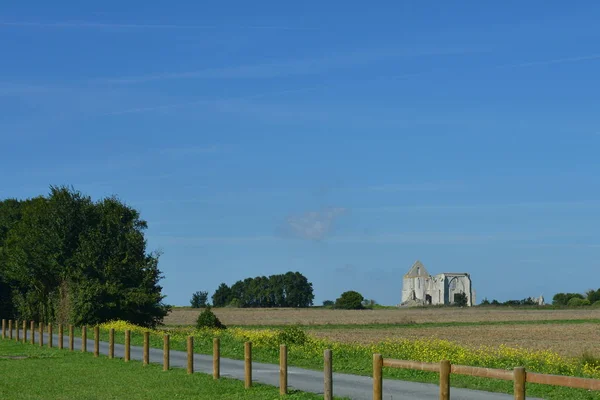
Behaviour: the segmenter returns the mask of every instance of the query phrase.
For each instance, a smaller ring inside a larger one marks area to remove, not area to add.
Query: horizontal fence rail
[[[506,380],[514,382],[514,400],[526,400],[526,383],[533,383],[597,391],[600,390],[600,380],[587,378],[574,377],[527,372],[524,367],[516,367],[512,370],[506,370],[458,365],[451,365],[449,361],[443,360],[439,363],[433,363],[391,359],[385,359],[379,354],[373,354],[373,400],[382,400],[383,391],[382,367],[419,370],[424,371],[440,373],[440,400],[450,400],[449,378],[451,374]]]
[[[440,373],[440,400],[450,400],[450,374],[514,381],[514,399],[525,400],[526,383],[542,384],[595,391],[600,391],[600,380],[595,379],[528,372],[522,367],[515,367],[513,371],[507,370],[458,365],[451,365],[449,361],[443,360],[439,363],[433,363],[385,358],[378,354],[373,354],[373,400],[382,400],[383,392],[383,368],[393,368],[408,369]],[[333,385],[332,350],[324,350],[324,400],[333,398]],[[280,394],[286,394],[288,387],[288,352],[287,346],[281,344],[279,370]],[[244,387],[249,390],[252,386],[252,342],[244,342]],[[21,324],[17,321],[2,319],[2,338],[12,339],[13,328],[17,330],[16,337],[20,341],[19,329]],[[220,340],[216,337],[213,341],[213,379],[220,379]],[[194,373],[194,336],[188,336],[187,341],[188,364],[187,369],[188,373]],[[170,341],[168,335],[163,335],[163,370],[168,371],[170,367]],[[149,365],[150,332],[146,331],[143,334],[142,365]],[[130,361],[131,331],[127,330],[125,334],[124,361]],[[81,326],[81,352],[87,352],[87,326]],[[109,345],[108,358],[114,358],[114,330],[109,329]],[[94,356],[99,356],[99,326],[94,328]],[[69,324],[68,341],[70,351],[74,351],[74,326]],[[38,345],[44,346],[44,323],[39,322],[38,327]],[[53,325],[47,324],[48,347],[53,347]],[[58,323],[58,348],[63,349],[63,326]],[[35,344],[35,322],[30,320],[31,344]],[[23,343],[27,342],[27,321],[22,321]]]

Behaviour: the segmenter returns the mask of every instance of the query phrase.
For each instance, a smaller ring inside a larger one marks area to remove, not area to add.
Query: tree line
[[[590,289],[583,294],[579,293],[556,293],[553,297],[552,302],[552,306],[585,306],[589,305],[600,306],[600,288],[596,290]],[[537,299],[530,297],[520,300],[509,300],[502,302],[495,300],[490,301],[486,298],[479,304],[483,306],[491,305],[498,306],[535,306],[539,305]]]
[[[592,305],[600,306],[600,288],[596,290],[590,289],[585,294],[577,293],[558,293],[554,295],[553,300],[553,305],[570,306],[579,306]]]
[[[156,326],[170,310],[163,302],[162,287],[158,284],[162,277],[158,266],[159,254],[147,252],[144,231],[148,226],[138,212],[115,197],[109,197],[95,202],[88,196],[67,187],[51,187],[48,195],[23,200],[11,199],[0,201],[0,313],[7,317],[47,322],[54,321],[79,325],[99,323],[113,319],[122,319],[144,326]]]
[[[300,272],[290,272],[283,274],[267,276],[259,276],[237,281],[230,287],[225,283],[221,283],[215,292],[212,297],[213,307],[219,307],[231,306],[234,307],[254,307],[258,308],[277,307],[310,307],[313,303],[314,297],[312,284]]]

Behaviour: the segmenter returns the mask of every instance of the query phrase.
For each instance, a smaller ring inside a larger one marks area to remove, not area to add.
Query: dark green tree
[[[198,291],[194,293],[193,292],[192,298],[190,302],[192,308],[203,308],[207,306],[208,295],[208,291]]]
[[[586,296],[587,300],[589,300],[591,304],[596,303],[594,302],[600,301],[600,288],[596,290],[591,289],[586,292]]]
[[[199,315],[197,319],[196,324],[197,329],[209,328],[218,329],[226,329],[226,325],[222,324],[218,317],[215,315],[210,306],[207,306]]]
[[[558,293],[553,296],[553,300],[552,304],[555,305],[561,305],[566,306],[570,300],[571,299],[573,298],[584,299],[583,295],[579,293]]]
[[[225,307],[230,303],[232,299],[231,295],[232,293],[231,288],[227,285],[225,283],[221,283],[217,290],[215,292],[212,297],[212,302],[214,307]]]
[[[146,222],[140,219],[138,212],[115,198],[107,198],[95,203],[87,196],[68,187],[51,187],[49,197],[38,197],[20,202],[4,201],[0,206],[0,280],[11,287],[11,302],[20,318],[79,324],[93,324],[119,318],[144,326],[156,326],[168,312],[168,307],[162,303],[161,287],[158,283],[162,277],[158,267],[158,254],[146,252],[146,243],[143,232],[147,227]]]
[[[461,292],[454,295],[454,301],[453,305],[459,307],[466,307],[468,304],[468,299],[466,294]]]
[[[335,308],[340,309],[362,309],[364,308],[362,303],[364,298],[361,294],[355,291],[347,291],[341,294],[340,298],[336,299]]]
[[[221,284],[213,297],[213,304],[221,306],[235,304],[235,306],[244,307],[308,307],[313,304],[314,295],[312,285],[303,275],[298,272],[289,272],[282,275],[260,276],[252,278],[248,278],[235,282],[230,289],[225,284]]]

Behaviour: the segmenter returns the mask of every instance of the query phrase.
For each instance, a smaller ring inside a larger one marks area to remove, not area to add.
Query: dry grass
[[[600,357],[600,324],[588,322],[575,324],[571,323],[516,324],[420,327],[375,327],[361,328],[361,325],[388,324],[416,324],[431,323],[517,321],[579,320],[600,319],[600,309],[564,310],[515,309],[507,308],[462,308],[397,309],[352,311],[348,310],[308,309],[252,309],[218,308],[213,311],[226,325],[285,325],[289,324],[314,325],[356,325],[356,328],[314,327],[310,333],[316,336],[342,342],[372,343],[395,338],[434,338],[447,340],[470,347],[478,347],[482,345],[497,346],[502,344],[512,347],[521,347],[529,349],[551,350],[565,356],[580,356],[586,352],[595,357]],[[175,309],[165,320],[166,325],[193,325],[200,311],[192,309]]]
[[[600,357],[600,325],[593,323],[583,323],[574,325],[566,324],[514,325],[478,326],[462,326],[429,328],[375,329],[359,329],[314,330],[310,333],[318,337],[344,342],[353,342],[365,344],[378,342],[387,339],[401,339],[433,338],[447,340],[469,347],[474,348],[484,345],[496,347],[502,344],[512,347],[519,347],[538,350],[550,350],[562,355],[580,357],[584,352],[596,357]]]
[[[469,308],[394,309],[376,310],[360,310],[300,309],[256,309],[218,308],[212,309],[222,322],[227,325],[283,325],[290,324],[313,325],[338,324],[397,324],[420,323],[467,322],[498,321],[532,321],[578,319],[600,319],[600,309],[564,310],[552,310],[497,308],[476,308]],[[164,323],[168,325],[193,325],[201,310],[176,308],[166,317]]]

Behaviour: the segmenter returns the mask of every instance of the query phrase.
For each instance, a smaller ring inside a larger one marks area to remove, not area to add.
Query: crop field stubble
[[[406,339],[429,338],[443,339],[473,348],[483,345],[521,347],[533,350],[550,350],[564,356],[577,357],[585,353],[600,358],[600,309],[524,309],[485,307],[467,308],[425,308],[368,310],[292,309],[257,309],[217,308],[212,311],[227,325],[261,327],[298,324],[310,329],[310,334],[320,338],[349,343],[372,344],[388,339]],[[186,308],[175,308],[165,320],[165,325],[178,326],[193,325],[201,310]],[[398,327],[388,326],[393,324],[403,325]],[[441,324],[441,326],[426,326],[432,324]],[[468,325],[451,326],[455,323]]]
[[[600,319],[600,309],[522,309],[498,307],[449,308],[418,308],[396,309],[362,310],[338,310],[315,308],[296,309],[292,308],[213,308],[214,313],[218,316],[223,323],[230,325],[291,325],[295,324],[306,325],[325,325],[329,324],[338,325],[354,324],[358,325],[383,324],[392,324],[466,322],[525,321],[571,320],[580,319]],[[180,308],[175,308],[164,320],[165,325],[193,325],[202,309]]]

